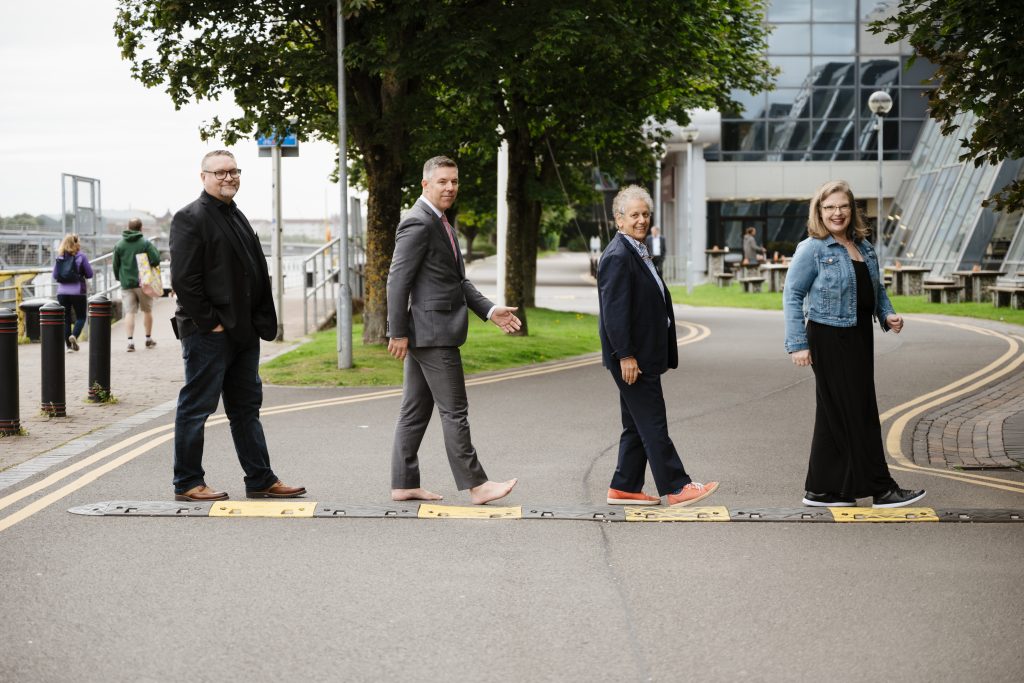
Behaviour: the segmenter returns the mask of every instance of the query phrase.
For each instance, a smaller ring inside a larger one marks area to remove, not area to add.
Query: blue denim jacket
[[[808,237],[798,244],[787,274],[783,297],[785,324],[785,349],[789,353],[808,348],[805,325],[807,320],[838,327],[853,327],[857,324],[856,278],[852,261],[846,249],[830,235],[823,239]],[[875,315],[884,331],[889,331],[885,318],[895,312],[879,277],[878,261],[873,248],[866,239],[856,243],[868,268],[875,293]]]

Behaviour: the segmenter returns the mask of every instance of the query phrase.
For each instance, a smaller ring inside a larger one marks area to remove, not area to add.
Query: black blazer
[[[394,338],[408,337],[410,347],[459,347],[467,340],[468,318],[467,307],[483,320],[494,304],[480,293],[465,274],[465,266],[461,252],[456,256],[441,220],[426,203],[418,200],[398,226],[394,253],[387,280],[388,325],[387,336]]]
[[[232,339],[240,343],[252,342],[256,335],[268,341],[276,339],[277,322],[266,259],[256,259],[256,272],[251,272],[251,262],[236,232],[228,223],[229,218],[217,207],[222,203],[205,192],[196,200],[174,214],[170,231],[171,282],[178,301],[175,318],[180,338],[196,332],[209,333],[220,323]],[[249,280],[252,280],[252,290],[261,292],[259,308],[252,310]],[[251,232],[257,254],[263,253],[256,234]],[[244,224],[252,231],[247,219],[239,212]]]
[[[652,274],[635,249],[622,234],[618,232],[605,250],[598,265],[599,313],[599,328],[604,367],[617,368],[622,358],[634,356],[642,373],[663,374],[667,369],[678,367],[678,350],[674,316],[670,294],[666,286],[664,299]]]

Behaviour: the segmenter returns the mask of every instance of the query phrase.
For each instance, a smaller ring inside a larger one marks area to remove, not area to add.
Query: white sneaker
[[[133,352],[135,351],[135,347],[134,343],[130,342],[129,342],[127,346],[127,352]]]
[[[69,349],[73,351],[79,351],[79,345],[75,335],[71,335],[68,337]]]

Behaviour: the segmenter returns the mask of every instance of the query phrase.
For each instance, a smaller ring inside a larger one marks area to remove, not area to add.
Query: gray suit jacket
[[[458,347],[466,341],[468,329],[467,307],[484,320],[493,303],[481,294],[465,276],[465,266],[461,253],[456,258],[442,222],[427,204],[418,200],[397,228],[395,250],[387,281],[388,337],[397,338],[408,337],[410,347]]]

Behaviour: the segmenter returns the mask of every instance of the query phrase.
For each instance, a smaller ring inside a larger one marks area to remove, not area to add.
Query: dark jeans
[[[175,423],[174,456],[174,487],[176,493],[182,493],[196,486],[205,484],[202,462],[205,422],[215,410],[222,395],[236,453],[245,475],[244,481],[247,491],[265,489],[276,483],[277,479],[270,466],[267,446],[259,415],[262,402],[262,384],[258,373],[259,355],[259,340],[243,346],[233,341],[224,333],[201,333],[197,332],[181,339],[185,370],[185,383],[179,394]]]
[[[64,307],[65,325],[64,335],[65,345],[69,347],[68,338],[73,334],[76,338],[80,336],[86,322],[87,316],[87,297],[84,295],[79,295],[57,294],[57,302]],[[74,324],[72,329],[72,322],[74,319]]]

